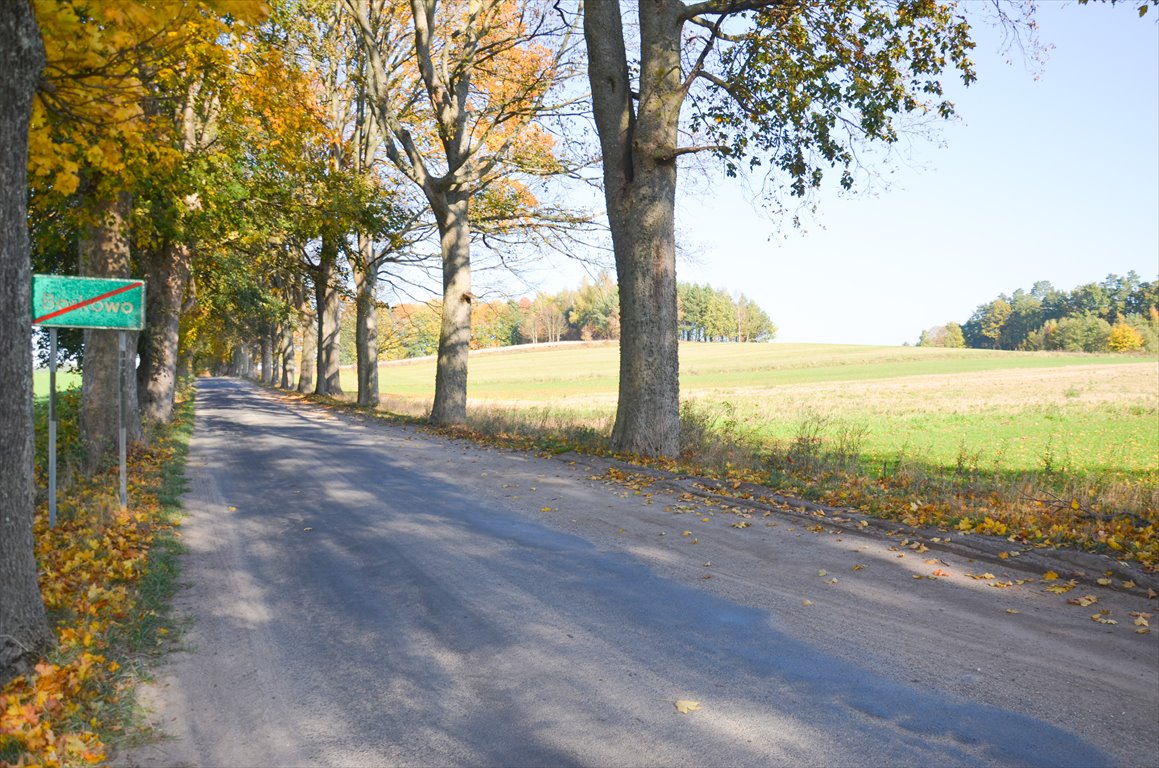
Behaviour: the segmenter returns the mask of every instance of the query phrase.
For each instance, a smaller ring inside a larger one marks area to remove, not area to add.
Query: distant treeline
[[[471,349],[574,340],[615,340],[620,336],[620,308],[616,283],[606,272],[601,272],[593,282],[585,278],[579,289],[567,289],[554,294],[540,293],[533,299],[473,302]],[[683,283],[678,285],[680,338],[687,341],[758,342],[772,340],[777,329],[768,316],[757,304],[741,294],[734,298],[729,292],[708,286]],[[380,306],[377,313],[377,331],[379,354],[384,359],[397,359],[436,354],[441,318],[440,302]],[[354,362],[354,312],[343,313],[342,363]]]
[[[1102,282],[1081,285],[1070,291],[1057,290],[1049,281],[1036,282],[1029,292],[1019,289],[1011,295],[1002,294],[990,302],[980,305],[963,325],[952,322],[922,332],[918,346],[955,347],[1013,350],[1050,350],[1100,352],[1159,352],[1159,280],[1145,282],[1133,270],[1124,277],[1111,274]]]

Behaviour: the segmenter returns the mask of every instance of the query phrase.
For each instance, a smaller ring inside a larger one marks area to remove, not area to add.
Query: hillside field
[[[685,344],[681,346],[681,388],[686,405],[716,428],[775,444],[813,433],[822,440],[856,439],[865,460],[887,462],[903,457],[936,467],[1005,472],[1046,472],[1090,473],[1154,483],[1159,473],[1159,359],[1127,356],[799,344]],[[609,432],[616,401],[618,349],[613,342],[545,347],[522,347],[471,353],[469,391],[472,419],[500,412],[542,424],[578,425]],[[379,371],[385,409],[419,416],[433,397],[435,360],[425,359],[385,363]],[[343,387],[350,393],[356,389],[353,370],[343,371]]]

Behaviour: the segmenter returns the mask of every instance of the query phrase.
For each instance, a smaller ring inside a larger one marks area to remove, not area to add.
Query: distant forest
[[[472,302],[471,349],[574,340],[612,340],[620,338],[619,296],[615,282],[606,272],[601,272],[594,281],[585,278],[579,289],[567,289],[554,294],[541,293],[530,299]],[[678,287],[680,339],[687,341],[762,342],[772,340],[778,330],[764,310],[743,294],[734,296],[727,291],[704,285],[681,283]],[[379,353],[383,359],[397,359],[436,354],[441,318],[439,301],[378,307],[377,330]],[[343,313],[342,363],[353,363],[355,358],[353,310]]]
[[[919,346],[1015,350],[1050,350],[1100,352],[1159,352],[1159,280],[1145,282],[1133,270],[1124,277],[1111,274],[1102,282],[1080,285],[1069,291],[1058,290],[1048,281],[1037,282],[1029,291],[1018,289],[1011,295],[1001,294],[996,298],[979,306],[965,323],[950,322],[921,332]]]

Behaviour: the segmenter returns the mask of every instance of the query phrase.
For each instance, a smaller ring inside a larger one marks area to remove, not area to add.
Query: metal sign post
[[[128,348],[126,331],[143,329],[145,317],[144,281],[137,279],[110,279],[52,275],[32,275],[32,303],[33,325],[48,327],[50,339],[49,462],[49,525],[54,527],[56,515],[56,444],[55,383],[57,348],[56,327],[72,327],[119,330],[118,352],[119,496],[121,510],[127,510],[127,404]]]
[[[49,327],[50,353],[49,381],[50,385],[49,402],[48,447],[49,501],[49,528],[55,527],[57,508],[57,479],[56,475],[57,465],[56,445],[57,437],[56,391],[57,349],[58,340],[56,327]]]
[[[127,409],[126,405],[127,387],[126,381],[127,373],[127,334],[123,331],[119,331],[119,401],[118,405],[119,437],[119,490],[120,506],[122,511],[127,510]]]

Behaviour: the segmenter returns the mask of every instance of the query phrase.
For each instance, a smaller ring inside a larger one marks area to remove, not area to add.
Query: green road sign
[[[131,330],[141,330],[144,326],[144,281],[137,279],[111,279],[53,275],[34,275],[32,283],[32,306],[33,324],[46,327],[74,327]]]

